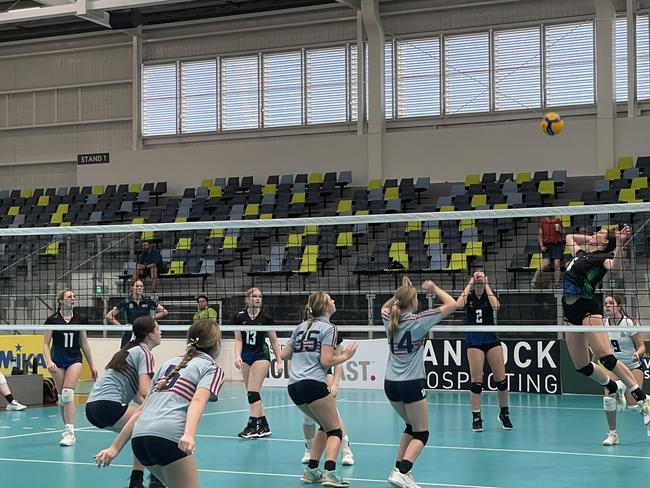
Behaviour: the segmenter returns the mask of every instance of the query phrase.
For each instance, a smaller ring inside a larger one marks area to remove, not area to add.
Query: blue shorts
[[[545,244],[546,250],[542,252],[542,257],[554,260],[556,259],[561,260],[564,254],[564,246],[561,242],[557,243]]]
[[[256,361],[263,360],[270,361],[270,357],[268,353],[265,353],[261,351],[246,351],[241,354],[242,361],[250,366]]]
[[[59,355],[55,354],[52,360],[58,368],[66,369],[72,365],[76,363],[82,363],[82,356],[72,356],[65,354]]]

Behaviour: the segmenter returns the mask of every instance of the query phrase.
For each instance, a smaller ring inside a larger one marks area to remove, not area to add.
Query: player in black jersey
[[[268,374],[270,366],[270,354],[266,339],[268,335],[275,356],[278,360],[276,367],[278,374],[282,374],[283,364],[280,359],[280,348],[275,331],[267,331],[242,330],[235,332],[235,366],[242,371],[243,378],[247,393],[250,417],[246,426],[238,436],[247,439],[271,436],[271,431],[265,415],[260,393],[263,382]],[[273,319],[262,307],[262,291],[254,286],[245,292],[245,308],[233,317],[233,324],[245,326],[258,325],[273,325]]]
[[[566,236],[566,243],[573,257],[566,267],[565,275],[564,292],[562,300],[565,324],[603,326],[602,307],[596,302],[594,295],[596,288],[609,270],[617,270],[621,268],[622,255],[631,235],[630,226],[624,225],[618,230],[600,230],[592,235],[570,234]],[[611,395],[623,395],[627,386],[633,398],[641,405],[645,424],[650,423],[650,404],[645,394],[628,368],[612,354],[610,342],[606,332],[567,332],[564,337],[574,366],[579,372],[606,387]],[[623,383],[613,381],[605,369],[591,360],[589,346],[594,351],[594,361],[599,359],[601,364],[608,370],[613,372]]]
[[[61,446],[70,446],[75,445],[74,425],[75,411],[74,394],[82,369],[82,351],[88,363],[93,379],[97,379],[97,372],[93,360],[85,331],[66,331],[65,326],[69,324],[84,324],[88,321],[74,312],[75,300],[75,293],[69,289],[63,289],[58,296],[59,311],[46,319],[45,324],[60,326],[55,330],[44,332],[44,357],[47,368],[54,380],[59,394],[59,400],[61,415],[65,425],[65,429],[62,435]]]

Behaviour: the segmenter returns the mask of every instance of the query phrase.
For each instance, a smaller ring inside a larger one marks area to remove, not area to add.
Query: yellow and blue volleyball
[[[564,121],[559,113],[549,112],[543,118],[540,125],[542,131],[546,134],[550,136],[554,136],[559,134],[563,130],[564,126]]]

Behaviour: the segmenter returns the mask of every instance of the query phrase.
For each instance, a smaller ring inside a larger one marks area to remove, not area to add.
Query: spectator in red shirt
[[[550,263],[553,259],[554,269],[554,279],[555,287],[560,287],[561,273],[561,262],[564,251],[564,246],[563,237],[564,231],[561,220],[557,217],[553,216],[547,216],[541,218],[538,225],[538,240],[543,258],[541,264],[536,271],[531,281],[531,287],[536,288],[538,285],[539,277],[542,272]]]

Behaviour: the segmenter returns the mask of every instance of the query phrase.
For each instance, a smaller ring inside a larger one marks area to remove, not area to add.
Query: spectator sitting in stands
[[[206,319],[213,320],[218,323],[218,315],[215,309],[209,306],[209,301],[207,295],[199,295],[197,298],[198,311],[194,314],[193,319],[193,323],[199,320]]]
[[[555,287],[560,287],[561,273],[561,261],[564,253],[563,234],[564,231],[561,220],[555,216],[545,216],[540,219],[538,226],[538,240],[543,258],[530,283],[532,289],[537,287],[540,275],[553,259],[554,269],[554,281]]]
[[[145,240],[142,244],[143,249],[138,258],[133,278],[133,283],[140,279],[144,280],[147,276],[151,277],[151,292],[156,293],[157,288],[158,274],[161,267],[162,261],[160,253],[150,241]]]

